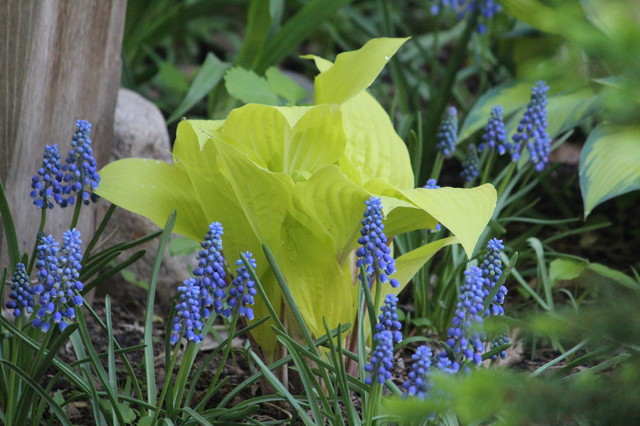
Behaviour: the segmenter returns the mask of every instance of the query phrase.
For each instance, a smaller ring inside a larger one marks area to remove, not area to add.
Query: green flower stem
[[[181,404],[189,376],[192,370],[193,362],[197,353],[198,349],[200,345],[191,342],[187,344],[185,352],[184,352],[176,380],[176,386],[171,388],[176,390],[173,396],[173,404],[174,410],[177,406],[181,408]]]
[[[175,348],[175,349],[170,359],[169,365],[167,366],[165,376],[165,385],[158,400],[156,404],[156,408],[154,412],[152,421],[149,424],[155,425],[156,424],[165,398],[173,375],[173,371],[176,363],[179,351],[179,346]],[[187,351],[190,345],[193,346],[194,344],[190,342],[187,346]]]
[[[79,219],[80,211],[82,207],[83,203],[82,198],[82,197],[81,193],[79,197],[77,197],[73,215],[70,227],[69,229],[74,229],[77,225]]]
[[[382,391],[382,385],[375,379],[373,382],[370,390],[365,418],[365,422],[366,426],[370,426],[374,424],[373,419],[377,414],[378,408],[380,404],[380,400]]]
[[[489,174],[493,166],[493,165],[495,158],[495,152],[494,148],[486,148],[489,150],[488,154],[483,170],[480,183],[481,184],[487,183],[488,181]]]
[[[508,185],[515,170],[517,165],[517,162],[511,162],[508,167],[507,171],[500,184],[497,191],[498,197],[499,199],[502,194],[503,194],[505,190],[507,185]]]
[[[233,345],[233,337],[235,333],[237,325],[238,319],[238,311],[234,312],[228,334],[229,338],[222,358],[218,366],[215,377],[211,383],[215,385],[218,381],[225,365]]]
[[[431,172],[430,177],[430,178],[438,180],[438,179],[440,175],[444,160],[444,156],[441,152],[437,152]],[[426,180],[420,182],[423,186],[426,182]]]
[[[44,231],[44,227],[46,222],[46,213],[47,209],[42,207],[41,212],[41,217],[37,234],[36,235],[34,246],[31,255],[29,259],[29,263],[27,269],[27,275],[30,275],[34,267],[37,249],[39,242],[41,233]]]

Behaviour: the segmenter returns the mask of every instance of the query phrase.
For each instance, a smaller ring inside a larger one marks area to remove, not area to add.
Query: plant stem
[[[74,229],[77,225],[81,208],[82,208],[83,202],[81,198],[83,196],[81,195],[76,199],[76,203],[70,227],[69,229]]]
[[[39,226],[31,256],[30,255],[27,271],[28,276],[32,271],[34,266],[37,249],[42,232],[43,232],[46,221],[46,208],[41,208],[41,217]]]
[[[441,152],[437,152],[432,169],[430,176],[430,178],[434,179],[437,181],[440,175],[444,160],[444,156]],[[426,181],[422,182],[421,180],[422,185],[426,184]]]

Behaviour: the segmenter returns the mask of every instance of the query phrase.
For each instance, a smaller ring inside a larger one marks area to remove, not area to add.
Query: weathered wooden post
[[[44,145],[58,143],[64,160],[78,118],[90,121],[93,125],[92,137],[94,153],[101,168],[110,154],[113,131],[114,111],[119,87],[121,64],[120,56],[127,0],[2,0],[0,4],[0,110],[0,177],[8,193],[8,198],[13,210],[21,251],[31,250],[41,213],[29,197],[31,177],[40,166]],[[56,206],[47,216],[45,232],[52,233],[60,240],[63,231],[69,226],[73,208],[62,209]],[[79,226],[85,245],[95,224],[95,208],[84,208]],[[0,226],[0,242],[3,248],[0,258],[0,268],[8,265],[6,245]]]

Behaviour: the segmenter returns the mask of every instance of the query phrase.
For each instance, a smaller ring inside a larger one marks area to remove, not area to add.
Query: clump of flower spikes
[[[477,9],[482,21],[486,21],[490,20],[501,11],[501,7],[497,1],[493,0],[436,0],[435,4],[431,7],[432,14],[437,15],[441,12],[442,8],[448,8],[458,13],[458,18],[460,19]],[[480,22],[477,28],[479,33],[483,34],[486,30],[486,26],[484,22]]]
[[[432,178],[429,178],[423,188],[426,189],[436,189],[441,188],[437,183],[436,179]],[[430,229],[429,232],[437,232],[439,231],[443,228],[439,222],[434,229]]]
[[[197,343],[203,339],[204,322],[210,317],[212,307],[218,315],[229,316],[235,311],[249,319],[253,319],[253,310],[249,307],[254,304],[255,284],[242,261],[235,262],[239,267],[228,294],[225,290],[227,286],[225,264],[225,260],[222,253],[222,237],[224,230],[221,223],[212,221],[201,245],[202,249],[198,254],[198,266],[193,271],[194,277],[184,281],[183,285],[178,288],[179,298],[176,307],[176,315],[173,320],[172,333],[169,341],[173,344],[179,343],[181,336],[189,341]],[[243,253],[253,268],[257,267],[256,263],[249,252]]]
[[[31,286],[24,263],[18,263],[15,268],[12,276],[11,287],[10,285],[11,292],[9,295],[10,301],[6,303],[6,308],[12,310],[14,317],[19,317],[23,315],[23,312],[29,314],[33,312],[34,305],[34,292],[35,288]]]
[[[462,164],[463,169],[461,173],[461,177],[467,182],[472,182],[479,174],[479,160],[476,147],[474,144],[470,144],[467,149],[465,157]]]
[[[436,149],[446,157],[450,156],[455,151],[455,147],[458,131],[458,124],[457,111],[455,107],[451,106],[447,110],[446,116],[442,121],[439,127],[436,138],[437,138]]]
[[[377,277],[381,283],[389,282],[391,286],[395,288],[399,286],[399,282],[395,279],[388,277],[395,272],[395,261],[391,255],[389,247],[387,245],[387,238],[384,232],[382,205],[380,198],[372,197],[365,201],[366,208],[362,222],[361,237],[357,240],[360,245],[356,252],[357,257],[356,266],[365,268],[366,277],[361,277],[361,279],[368,279],[370,286]]]
[[[532,88],[531,98],[528,104],[524,114],[518,125],[516,133],[512,137],[513,143],[508,147],[513,161],[518,161],[521,153],[522,145],[525,144],[529,150],[530,156],[529,160],[537,171],[543,170],[547,162],[550,151],[551,139],[546,131],[547,125],[547,93],[549,88],[544,81],[538,81]]]
[[[77,293],[83,289],[83,284],[79,279],[82,259],[80,233],[74,228],[63,233],[63,245],[61,251],[52,234],[42,238],[37,248],[35,265],[38,270],[39,283],[35,288],[34,293],[39,295],[39,303],[40,307],[36,312],[32,325],[46,333],[55,323],[61,331],[68,326],[69,322],[75,318],[75,308],[83,304],[83,298]]]
[[[50,209],[54,207],[54,202],[60,205],[67,206],[62,196],[63,188],[61,183],[63,179],[60,162],[60,156],[57,144],[45,146],[42,164],[36,175],[32,177],[30,197],[34,199],[34,204],[41,209],[46,208]]]
[[[257,292],[255,287],[255,283],[252,278],[242,259],[236,261],[237,271],[236,276],[233,281],[229,290],[229,295],[227,300],[227,304],[230,310],[236,309],[240,317],[245,317],[249,320],[254,319],[254,313],[251,307],[254,303],[254,297]],[[243,254],[253,269],[257,267],[256,262],[251,253],[247,251]]]
[[[66,201],[69,205],[73,205],[77,195],[85,204],[98,200],[93,193],[98,187],[100,181],[100,177],[97,171],[97,163],[93,155],[91,144],[90,134],[92,126],[88,121],[82,120],[76,120],[76,129],[71,142],[72,148],[66,160],[66,164],[62,168],[64,175],[64,182],[63,191],[68,197]]]
[[[503,113],[503,108],[499,105],[492,106],[490,117],[484,129],[482,140],[483,141],[478,147],[478,151],[481,152],[488,148],[492,149],[495,148],[500,156],[507,152],[506,138],[506,134]]]
[[[391,371],[393,368],[393,333],[389,330],[383,330],[375,333],[373,337],[374,344],[374,348],[368,364],[364,368],[370,375],[364,379],[366,384],[371,384],[375,378],[378,383],[382,384],[387,380],[391,379],[392,376]]]
[[[484,280],[481,268],[472,265],[465,273],[465,280],[460,289],[460,294],[453,319],[452,324],[447,333],[449,338],[447,343],[452,349],[455,354],[461,354],[465,359],[469,360],[475,365],[480,365],[482,361],[482,354],[485,348],[482,339],[483,337],[480,332],[473,328],[483,323],[484,303]]]

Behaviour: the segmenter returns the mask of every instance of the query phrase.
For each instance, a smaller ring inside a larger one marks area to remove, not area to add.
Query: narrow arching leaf
[[[614,197],[640,188],[640,127],[636,126],[621,127],[606,125],[599,125],[590,135],[581,153],[580,160],[580,184],[586,216],[599,204]]]
[[[174,111],[167,121],[167,123],[171,123],[179,118],[190,109],[213,89],[222,79],[226,70],[229,68],[230,64],[221,61],[212,53],[208,53],[203,64],[198,71],[194,78],[190,88],[178,107]]]

